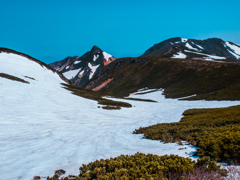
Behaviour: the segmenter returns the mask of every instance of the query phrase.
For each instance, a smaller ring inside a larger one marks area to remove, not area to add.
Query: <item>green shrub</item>
[[[211,158],[207,157],[202,159],[197,162],[193,161],[189,158],[185,158],[175,155],[170,155],[161,156],[150,154],[145,155],[141,153],[137,153],[134,155],[122,155],[115,158],[97,160],[88,164],[83,164],[80,168],[80,179],[133,179],[169,179],[185,179],[184,175],[188,173],[192,173],[199,168],[203,168],[207,171],[211,171],[220,172],[220,168],[215,164],[217,163],[209,160]]]
[[[204,109],[192,109],[186,111],[182,114],[186,116],[182,118],[180,122],[174,123],[164,123],[142,128],[137,129],[132,133],[139,134],[144,134],[145,137],[150,139],[163,141],[164,142],[178,142],[180,138],[180,140],[185,140],[194,145],[200,147],[196,155],[203,156],[209,156],[213,158],[217,161],[231,162],[240,163],[240,106],[235,106],[226,108]]]

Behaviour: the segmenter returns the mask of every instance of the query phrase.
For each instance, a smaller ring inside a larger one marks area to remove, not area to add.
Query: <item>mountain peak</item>
[[[105,52],[95,45],[94,45],[91,50],[91,51],[86,52],[85,54],[80,57],[78,56],[65,58],[64,60],[55,62],[50,64],[51,67],[60,72],[68,79],[71,80],[74,85],[80,85],[84,83],[88,80],[92,78],[95,73],[99,71],[99,70],[113,61],[117,59],[113,57],[113,56]]]
[[[91,53],[96,53],[100,51],[101,52],[103,51],[98,47],[95,45],[94,45],[91,50]]]

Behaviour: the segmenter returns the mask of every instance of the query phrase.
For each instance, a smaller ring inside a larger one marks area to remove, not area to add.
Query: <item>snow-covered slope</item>
[[[170,99],[166,99],[161,95],[161,91],[143,95],[134,95],[131,97],[152,99],[158,101],[158,103],[131,101],[125,101],[130,103],[135,107],[131,108],[125,108],[119,111],[107,111],[97,107],[97,102],[76,96],[64,89],[60,83],[64,82],[57,74],[35,62],[21,56],[13,54],[0,53],[0,72],[21,78],[29,82],[29,84],[11,80],[0,77],[0,175],[0,179],[9,180],[16,179],[29,180],[36,175],[44,176],[53,175],[54,171],[61,168],[67,170],[66,174],[78,174],[80,166],[84,163],[88,163],[97,159],[114,157],[123,154],[135,154],[136,152],[151,153],[162,155],[167,154],[178,154],[182,156],[189,156],[197,149],[188,145],[186,150],[178,150],[179,145],[173,143],[167,144],[141,138],[141,135],[135,135],[131,133],[137,128],[163,122],[175,122],[180,120],[183,111],[190,108],[224,107],[232,105],[239,104],[239,102],[217,101],[208,102],[202,101],[181,101]]]
[[[184,38],[177,37],[175,38],[168,39],[153,46],[146,51],[142,56],[160,56],[185,59],[186,58],[196,59],[207,60],[217,60],[236,59],[240,59],[240,46],[235,44],[231,42],[226,41],[226,42],[220,39],[216,38],[212,38],[204,40],[203,40],[188,39]]]
[[[68,57],[65,59],[61,61],[56,62],[49,64],[52,67],[62,73],[67,78],[72,81],[75,85],[80,85],[92,78],[95,73],[99,71],[99,70],[113,61],[117,59],[113,57],[113,56],[103,51],[99,48],[97,46],[93,46],[93,48],[82,56],[81,57],[77,56],[73,57]]]

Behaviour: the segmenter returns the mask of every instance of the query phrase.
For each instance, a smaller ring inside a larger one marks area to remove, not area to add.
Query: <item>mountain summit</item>
[[[93,46],[91,50],[86,53],[82,56],[81,57],[77,56],[72,57],[68,57],[61,61],[55,62],[48,65],[62,73],[67,79],[71,80],[74,84],[75,85],[80,85],[84,83],[93,77],[94,74],[99,71],[99,70],[113,61],[117,59],[113,57],[113,56],[103,51],[98,47],[97,46]]]
[[[240,59],[240,46],[228,41],[223,41],[222,39],[216,38],[210,38],[205,40],[201,40],[189,39],[178,37],[174,37],[176,38],[171,38],[154,45],[150,48],[142,55],[143,57],[150,56],[152,57],[157,56],[161,56],[175,58],[179,58],[186,59],[184,58],[199,59],[213,60],[236,59]]]

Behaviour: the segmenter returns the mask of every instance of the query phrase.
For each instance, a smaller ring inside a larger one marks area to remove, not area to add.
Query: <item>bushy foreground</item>
[[[167,123],[159,124],[135,130],[134,133],[139,134],[144,134],[145,137],[156,140],[160,140],[164,142],[177,142],[183,140],[185,140],[193,145],[200,147],[197,154],[201,157],[205,156],[209,156],[213,158],[217,161],[222,161],[231,163],[233,162],[239,164],[240,162],[240,106],[234,106],[226,108],[204,109],[192,109],[186,111],[182,114],[186,116],[182,118],[180,122],[174,123]]]
[[[219,166],[217,166],[215,161],[209,161],[210,157],[205,157],[201,159],[196,162],[188,158],[184,158],[177,155],[170,155],[161,156],[150,154],[137,153],[134,155],[122,155],[115,158],[97,160],[88,164],[84,164],[79,168],[80,172],[79,176],[74,177],[74,179],[83,180],[97,179],[100,180],[115,180],[119,179],[128,180],[133,180],[137,179],[142,180],[146,179],[153,180],[182,180],[194,178],[199,178],[204,179],[208,176],[208,179],[221,179],[226,173],[225,171],[221,170]],[[56,173],[55,176],[51,178],[46,178],[49,180],[53,180],[58,179],[59,176]],[[65,177],[64,180],[71,179],[70,177]]]

